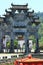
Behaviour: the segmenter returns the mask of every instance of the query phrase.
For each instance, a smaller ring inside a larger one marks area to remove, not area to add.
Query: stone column
[[[13,39],[11,39],[10,47],[10,51],[8,52],[13,53],[14,53],[14,48]]]
[[[38,33],[36,32],[35,36],[36,38],[36,46],[35,53],[39,53],[40,52],[39,45]]]
[[[2,33],[4,33],[1,28],[0,33],[0,53],[4,52],[3,51],[3,38],[4,34]]]
[[[1,48],[1,51],[0,52],[3,53],[3,39],[1,39],[1,46],[0,44]]]
[[[29,54],[30,53],[29,44],[29,35],[26,31],[25,36],[25,54]]]
[[[13,28],[11,28],[11,37],[10,35],[11,39],[10,47],[10,51],[8,52],[13,53],[14,51],[14,37],[13,32]]]

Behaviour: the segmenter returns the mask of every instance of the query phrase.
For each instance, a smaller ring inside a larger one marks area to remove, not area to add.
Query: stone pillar
[[[29,44],[29,37],[28,39],[29,35],[28,33],[25,33],[25,54],[29,54],[30,53]]]
[[[3,39],[4,33],[2,29],[0,31],[0,53],[3,53]]]
[[[11,39],[10,47],[10,51],[8,52],[13,53],[14,53],[14,46],[13,39]]]
[[[10,35],[11,39],[10,47],[10,51],[8,52],[13,53],[14,53],[14,40],[13,29],[11,32],[11,37]]]
[[[40,52],[39,45],[38,33],[36,32],[35,36],[36,38],[36,46],[35,53],[39,53]]]
[[[3,39],[1,39],[0,42],[0,53],[3,53]]]

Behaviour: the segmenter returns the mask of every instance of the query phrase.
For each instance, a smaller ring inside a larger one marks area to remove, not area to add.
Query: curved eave
[[[4,17],[0,17],[0,22],[3,22],[4,21]]]
[[[34,17],[35,16],[32,12],[28,12],[27,15],[29,17]]]
[[[31,13],[29,14],[34,13],[34,11],[33,9],[33,11],[29,11],[28,14]]]
[[[5,14],[2,16],[8,17],[11,15],[9,14]]]
[[[28,6],[28,3],[27,3],[24,5],[16,5],[12,3],[11,2],[11,6]]]
[[[6,13],[11,13],[11,11],[6,11]]]
[[[15,10],[30,10],[27,8],[10,8],[8,9]]]
[[[27,15],[27,17],[32,18],[35,16],[33,15]]]
[[[38,22],[35,21],[31,22],[37,25],[41,24],[40,23],[38,20]]]
[[[11,13],[11,11],[9,11],[5,10],[6,13]]]
[[[27,15],[32,18],[35,16],[33,15]]]
[[[39,22],[35,22],[36,25],[39,25],[41,23]]]

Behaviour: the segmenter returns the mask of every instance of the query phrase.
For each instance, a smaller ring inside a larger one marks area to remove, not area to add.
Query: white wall
[[[21,49],[23,45],[24,42],[25,44],[25,40],[18,40],[18,44],[20,44]]]

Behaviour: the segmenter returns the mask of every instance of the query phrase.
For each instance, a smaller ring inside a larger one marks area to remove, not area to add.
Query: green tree
[[[43,23],[40,23],[39,31],[38,32],[41,37],[43,34]]]
[[[33,42],[34,44],[36,40],[35,39],[34,35],[32,35],[28,38],[34,41]]]
[[[14,42],[14,47],[17,48],[18,44],[18,40],[15,39]]]
[[[43,46],[43,37],[41,37],[41,39],[39,41],[39,46]]]
[[[6,44],[7,48],[11,47],[10,46],[10,42],[9,40]]]

